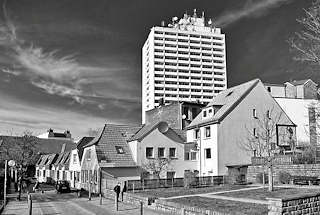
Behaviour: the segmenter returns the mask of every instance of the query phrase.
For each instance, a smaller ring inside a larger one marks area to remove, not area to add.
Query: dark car
[[[69,182],[64,180],[59,180],[61,181],[57,181],[56,186],[56,190],[58,193],[62,193],[64,192],[66,193],[71,191]]]

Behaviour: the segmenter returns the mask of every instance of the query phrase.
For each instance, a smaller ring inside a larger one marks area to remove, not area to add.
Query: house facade
[[[115,184],[117,181],[122,181],[140,179],[140,171],[133,159],[131,151],[126,141],[141,128],[140,126],[122,125],[106,124],[99,135],[96,137],[86,145],[85,144],[81,164],[81,187],[94,193],[98,193],[102,189],[107,187],[111,188],[114,184],[110,185],[108,180]]]
[[[67,152],[59,154],[55,162],[52,166],[52,168],[51,168],[54,181],[65,180],[66,180],[70,181],[70,173],[69,168],[70,156],[70,152]]]
[[[49,183],[53,181],[53,174],[52,167],[58,157],[58,155],[56,154],[47,154],[45,155],[41,155],[36,165],[36,176],[37,180],[41,183]]]
[[[70,161],[69,165],[70,177],[70,183],[71,187],[79,189],[81,188],[80,173],[81,175],[81,163],[83,152],[83,147],[95,138],[93,137],[83,137],[78,141],[77,145],[70,153]]]
[[[187,142],[194,142],[199,150],[199,155],[198,170],[201,176],[223,175],[227,173],[228,167],[237,166],[248,166],[251,162],[251,157],[254,156],[254,152],[245,150],[243,146],[251,135],[259,131],[259,124],[263,119],[277,117],[276,129],[285,134],[289,130],[294,133],[295,129],[295,125],[270,94],[260,80],[256,79],[228,89],[218,94],[202,111],[192,122],[187,128]],[[286,140],[283,136],[275,136],[272,141],[276,144],[278,148],[290,148],[292,143]]]
[[[192,171],[196,169],[198,156],[196,150],[192,151],[190,144],[186,144],[185,131],[178,129],[171,129],[167,122],[162,121],[150,124],[143,127],[133,136],[128,141],[134,160],[138,165],[144,168],[151,163],[158,164],[165,159],[168,161],[164,167],[164,171],[161,172],[160,177],[163,178],[169,178],[184,177],[184,171]],[[151,179],[154,175],[151,172],[157,169],[153,169],[147,168],[148,174]]]

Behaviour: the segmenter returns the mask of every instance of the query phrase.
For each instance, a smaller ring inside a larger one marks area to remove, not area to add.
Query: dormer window
[[[211,108],[208,110],[209,114],[211,114],[212,113],[212,109]]]
[[[115,146],[117,153],[118,154],[124,154],[125,152],[122,146]]]
[[[256,118],[257,118],[257,114],[256,109],[253,109],[253,110],[252,114],[253,112],[253,117]]]
[[[207,117],[207,111],[205,109],[203,112],[203,116],[204,118]]]
[[[267,119],[271,119],[270,114],[270,113],[269,109],[266,113]]]
[[[230,91],[226,96],[226,97],[230,96],[233,92],[234,91]]]

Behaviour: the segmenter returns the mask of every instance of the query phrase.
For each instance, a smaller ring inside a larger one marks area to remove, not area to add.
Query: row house
[[[75,148],[71,150],[70,161],[69,169],[70,173],[70,183],[71,187],[78,189],[82,188],[81,187],[80,179],[81,169],[81,162],[83,154],[83,147],[95,138],[93,137],[82,137],[78,142]]]
[[[52,166],[52,176],[54,181],[65,180],[70,180],[70,173],[69,169],[70,157],[70,152],[67,152],[59,154],[55,162]]]
[[[52,167],[58,157],[58,155],[56,154],[47,154],[45,155],[41,155],[37,163],[36,164],[36,176],[37,180],[41,183],[48,183],[52,182],[53,178],[53,176]]]
[[[241,167],[246,168],[251,162],[251,157],[254,156],[254,151],[245,151],[243,145],[248,141],[248,136],[254,135],[255,137],[259,131],[261,122],[266,119],[277,120],[276,124],[277,134],[272,139],[272,143],[274,143],[274,147],[280,150],[290,150],[294,141],[295,133],[295,125],[268,91],[259,79],[256,79],[231,88],[230,88],[219,93],[201,112],[191,123],[187,128],[187,142],[194,142],[197,146],[199,154],[199,159],[197,163],[197,169],[201,176],[206,176],[223,175],[227,174],[228,168],[236,168],[241,171]],[[292,142],[285,138],[290,135]]]

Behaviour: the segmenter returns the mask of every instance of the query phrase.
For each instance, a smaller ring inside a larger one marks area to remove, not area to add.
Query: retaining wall
[[[320,193],[316,193],[318,194],[307,194],[300,196],[293,197],[281,199],[273,198],[267,198],[269,203],[268,208],[269,210],[268,215],[277,215],[302,214],[320,214]]]
[[[295,165],[274,165],[273,168],[274,181],[275,183],[279,182],[279,173],[282,172],[286,172],[293,176],[315,176],[319,177],[320,175],[320,164],[299,164]],[[265,169],[265,173],[267,173],[267,167],[259,166],[249,166],[247,170],[247,182],[253,182],[253,183],[257,182],[257,176],[258,174],[263,172],[263,169]]]
[[[123,196],[123,200],[124,202],[129,203],[135,205],[140,205],[140,202],[143,202],[144,205],[149,205],[153,203],[155,198],[148,197],[144,197],[137,195],[136,195],[132,193],[125,192]],[[114,201],[115,197],[115,193],[113,190],[105,189],[103,191],[103,196],[106,198],[113,199]],[[121,200],[121,195],[120,193],[119,200]]]

